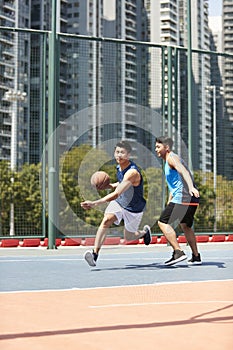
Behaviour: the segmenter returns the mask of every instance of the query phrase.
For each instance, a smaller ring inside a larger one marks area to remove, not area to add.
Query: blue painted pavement
[[[168,246],[150,245],[148,248],[142,245],[138,246],[103,246],[98,260],[97,267],[91,269],[83,259],[83,254],[89,247],[60,247],[55,250],[49,250],[45,248],[0,248],[0,292],[33,291],[46,290],[79,289],[105,287],[156,284],[188,281],[189,282],[214,280],[219,281],[233,279],[233,243],[208,243],[200,244],[199,247],[203,262],[202,266],[189,266],[186,261],[170,267],[164,266],[163,262],[171,257],[172,249]],[[190,258],[190,250],[188,246],[184,245],[182,247]]]

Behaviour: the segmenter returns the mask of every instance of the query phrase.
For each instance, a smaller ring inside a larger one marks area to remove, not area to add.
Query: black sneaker
[[[191,265],[201,265],[202,263],[200,254],[199,253],[196,257],[193,253],[192,255],[192,257],[189,261],[188,259],[188,264]]]
[[[146,245],[149,245],[151,242],[152,238],[151,234],[151,230],[149,226],[147,225],[146,224],[143,228],[144,232],[145,230],[146,232],[143,237],[144,241],[145,246]]]
[[[187,259],[187,257],[183,251],[179,250],[174,250],[173,254],[171,259],[165,262],[165,265],[170,266],[182,261],[186,259]]]
[[[94,251],[90,252],[92,251],[86,251],[84,255],[84,258],[90,266],[96,266],[96,262],[98,257],[98,254],[94,253]]]

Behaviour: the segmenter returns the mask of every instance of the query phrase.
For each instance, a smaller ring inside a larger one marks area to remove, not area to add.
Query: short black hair
[[[163,144],[164,145],[168,145],[171,150],[173,145],[173,140],[169,137],[163,136],[159,136],[161,137],[156,137],[156,142],[159,143]]]
[[[132,149],[131,145],[126,141],[124,140],[122,140],[118,142],[117,143],[115,147],[116,150],[116,147],[120,147],[126,149],[127,152],[130,153],[131,153]]]

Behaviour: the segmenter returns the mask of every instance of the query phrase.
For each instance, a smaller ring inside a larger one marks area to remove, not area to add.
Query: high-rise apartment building
[[[148,96],[147,89],[141,89],[147,78],[147,55],[144,47],[131,44],[120,44],[90,40],[91,41],[75,40],[69,41],[69,83],[68,88],[69,116],[88,108],[88,116],[82,123],[88,122],[90,130],[88,134],[89,141],[94,147],[104,140],[119,137],[126,138],[133,143],[144,137],[143,132],[138,132],[136,116],[137,112],[137,104],[148,106]],[[112,3],[112,7],[104,1],[89,0],[85,1],[70,1],[68,8],[68,33],[88,35],[95,37],[106,37],[134,41],[147,39],[146,15],[142,0],[122,0]],[[118,113],[117,119],[111,129],[110,124],[103,126],[104,106],[108,103],[117,104]],[[107,6],[109,16],[105,16]]]
[[[30,55],[30,39],[29,35],[15,32],[5,31],[0,32],[1,57],[0,60],[0,98],[1,102],[0,113],[0,160],[7,160],[11,162],[12,170],[17,166],[29,161],[29,151],[28,147],[29,131],[29,110],[28,100],[24,97],[28,93],[30,77],[30,64],[27,59]],[[28,1],[10,0],[0,0],[0,25],[6,27],[14,28],[15,27],[20,27],[24,28],[30,26],[30,9]]]
[[[213,127],[213,141],[216,146],[216,155],[213,151],[213,160],[215,163],[216,169],[216,173],[220,175],[224,175],[224,164],[225,162],[222,156],[222,140],[224,140],[224,127],[225,129],[224,117],[223,100],[224,102],[223,87],[222,76],[223,60],[222,56],[212,54],[210,58],[211,68],[211,81],[210,85],[206,90],[211,102],[211,108],[212,120],[214,123],[214,117],[216,120],[216,136],[214,140],[215,129]],[[223,36],[222,29],[222,16],[215,16],[213,17],[209,17],[210,41],[210,50],[214,52],[223,52],[222,37]],[[215,150],[215,147],[212,148]]]
[[[191,150],[192,164],[194,169],[199,169],[203,171],[211,171],[213,167],[212,146],[212,127],[211,106],[208,98],[206,100],[205,91],[206,87],[210,85],[210,57],[198,52],[191,55],[192,65],[192,76],[191,93],[192,99],[191,124],[189,126],[191,133]],[[210,50],[210,39],[208,23],[208,3],[204,0],[194,0],[191,2],[190,15],[188,11],[187,1],[180,0],[179,22],[180,32],[180,45],[188,48],[189,43],[188,26],[190,20],[191,34],[190,38],[192,49],[201,50]],[[188,95],[187,73],[180,77],[181,84],[180,89],[180,110],[181,116],[180,120],[181,136],[188,146]],[[187,72],[188,67],[187,56],[181,53],[182,71]]]
[[[233,179],[233,156],[232,152],[233,146],[233,60],[232,56],[230,57],[225,57],[223,60],[223,76],[224,98],[225,105],[224,108],[224,145],[225,151],[224,173],[227,178]],[[233,4],[232,0],[223,0],[223,51],[226,53],[232,54],[233,50]]]
[[[30,57],[31,67],[30,96],[30,107],[31,111],[30,116],[30,129],[29,152],[29,159],[30,163],[36,163],[40,161],[43,150],[42,137],[42,127],[43,109],[42,102],[45,97],[42,95],[45,93],[44,88],[47,92],[47,79],[44,87],[41,85],[44,83],[43,79],[43,67],[45,67],[45,59],[47,62],[48,57],[44,58],[44,43],[41,37],[32,34],[31,49],[31,53]],[[57,60],[57,64],[59,69],[59,106],[58,119],[62,120],[66,118],[67,108],[67,42],[66,38],[61,37],[59,50],[57,47],[57,52],[59,52],[60,56]],[[31,28],[39,30],[51,30],[52,9],[50,0],[31,0]],[[59,0],[57,4],[56,12],[57,16],[56,28],[57,32],[67,33],[67,0]],[[45,69],[47,73],[47,65]],[[44,123],[48,123],[47,119]]]
[[[149,24],[150,41],[166,45],[163,52],[163,59],[160,51],[160,65],[158,64],[153,66],[152,62],[158,61],[158,55],[155,50],[151,52],[150,73],[150,85],[151,91],[150,96],[152,96],[160,90],[160,98],[155,101],[150,100],[154,107],[158,109],[162,107],[162,116],[165,121],[165,133],[175,134],[188,145],[188,91],[187,72],[188,68],[187,57],[187,53],[180,49],[174,50],[169,46],[188,47],[188,20],[189,22],[188,14],[187,1],[181,0],[145,0],[146,8],[149,14],[150,19]],[[211,134],[211,113],[210,106],[205,100],[203,92],[206,86],[210,84],[210,57],[200,54],[192,54],[192,123],[191,127],[192,133],[192,162],[194,168],[200,168],[204,171],[210,171],[212,167]],[[191,25],[192,31],[191,40],[193,49],[209,50],[208,9],[206,1],[202,0],[193,0],[191,4]],[[162,78],[161,66],[163,63],[165,70]],[[160,75],[162,80],[156,80],[155,75]],[[163,96],[161,89],[161,81],[163,81]],[[177,146],[179,151],[179,142]]]
[[[203,171],[211,171],[213,166],[212,161],[212,132],[211,107],[208,99],[205,98],[205,89],[210,83],[210,57],[197,52],[192,54],[192,97],[191,134],[192,163],[194,169],[200,169]],[[192,49],[203,50],[210,50],[210,39],[208,23],[208,3],[204,0],[194,0],[191,2],[190,17],[188,12],[187,1],[181,0],[182,5],[179,20],[182,25],[180,27],[180,36],[181,40],[180,44],[188,47],[189,41],[188,30],[188,21],[191,21],[191,39]],[[181,134],[184,141],[188,144],[188,100],[187,75],[185,74],[181,79],[181,87],[180,91],[181,101]],[[185,63],[185,57],[183,57],[183,69],[187,72],[187,60]]]
[[[161,43],[165,43],[165,42],[171,45],[178,45],[179,43],[179,27],[178,23],[179,15],[179,2],[176,0],[171,0],[167,1],[160,1],[160,41]]]
[[[137,129],[138,122],[136,117],[137,113],[137,105],[148,107],[148,93],[147,89],[143,89],[144,84],[148,79],[148,70],[147,49],[139,45],[127,44],[118,46],[117,61],[117,68],[121,78],[118,81],[117,88],[118,94],[117,98],[121,103],[122,129],[122,138],[125,138],[132,142],[133,148],[135,143],[139,141],[146,145],[148,141],[145,134]],[[144,1],[140,0],[121,0],[116,2],[116,37],[119,39],[133,41],[148,41],[147,27],[147,14],[144,5]],[[149,123],[148,122],[145,117],[145,123]]]
[[[42,104],[43,95],[42,82],[42,69],[44,56],[42,35],[34,33],[11,32],[6,30],[0,32],[1,53],[0,76],[1,77],[0,88],[1,105],[0,112],[0,159],[9,160],[13,168],[17,166],[20,166],[26,162],[35,163],[40,161],[42,150],[42,115],[43,111]],[[14,28],[23,28],[43,30],[50,30],[51,26],[51,1],[45,0],[0,0],[0,22],[1,26]],[[59,88],[61,97],[59,102],[60,116],[66,116],[66,99],[67,69],[66,51],[65,47],[66,43],[66,39],[61,39],[60,80]],[[67,14],[67,0],[62,0],[57,2],[57,11],[58,15],[57,28],[58,32],[66,32]]]
[[[152,109],[171,122],[173,128],[178,129],[178,134],[188,144],[187,71],[187,57],[185,51],[168,48],[175,45],[188,47],[187,22],[187,0],[69,0],[57,1],[57,31],[66,33],[88,35],[92,37],[108,37],[131,41],[131,43],[119,44],[98,40],[81,40],[74,37],[59,36],[60,41],[59,82],[59,117],[60,121],[80,111],[89,109],[87,118],[82,121],[90,131],[82,137],[94,146],[111,136],[111,130],[102,126],[102,105],[116,102],[120,107],[120,121],[112,132],[117,136],[126,138],[136,145],[137,141],[146,145],[150,143],[145,133],[137,128],[137,105]],[[0,89],[1,98],[10,89],[28,93],[29,99],[24,101],[10,101],[3,98],[0,111],[0,159],[10,159],[12,134],[12,110],[16,111],[13,115],[17,115],[17,158],[21,164],[26,161],[38,162],[41,156],[42,84],[43,49],[39,35],[21,35],[1,30],[0,37],[1,44]],[[213,169],[212,145],[212,129],[213,123],[210,99],[203,92],[207,86],[213,84],[210,73],[212,64],[209,56],[195,52],[192,56],[192,71],[193,75],[192,94],[193,101],[192,120],[192,153],[193,167],[208,171]],[[0,16],[2,26],[51,30],[51,0],[20,1],[16,0],[0,0],[1,9]],[[191,18],[192,28],[192,48],[206,50],[211,49],[208,21],[208,3],[204,0],[192,0]],[[232,60],[225,59],[223,67],[225,108],[224,118],[227,124],[225,131],[226,147],[232,148],[231,140],[232,126]],[[232,52],[231,38],[232,20],[232,1],[223,0],[223,51]],[[147,41],[166,45],[162,58],[161,48],[138,45],[134,41]],[[230,162],[224,165],[224,173],[231,173]],[[16,65],[17,55],[20,55],[20,65]],[[111,17],[105,16],[107,7]],[[162,64],[164,64],[164,75],[162,75]],[[145,125],[150,122],[145,117]],[[161,80],[164,85],[161,91]]]
[[[68,47],[69,83],[67,89],[68,108],[66,116],[70,116],[87,108],[87,116],[81,121],[86,124],[90,132],[85,135],[83,140],[87,138],[94,147],[102,140],[101,117],[101,104],[103,101],[103,54],[101,42],[96,41],[84,41],[76,39],[71,39],[68,43]],[[68,5],[68,33],[83,35],[94,37],[103,37],[103,0],[98,1],[94,0],[79,1],[71,0]],[[97,107],[91,108],[93,106]]]

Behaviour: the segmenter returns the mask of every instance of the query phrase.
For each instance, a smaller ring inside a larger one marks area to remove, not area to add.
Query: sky
[[[221,16],[222,14],[222,0],[209,0],[209,16]]]

